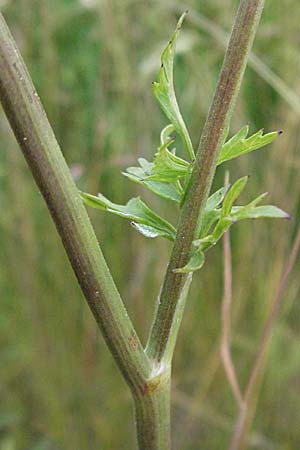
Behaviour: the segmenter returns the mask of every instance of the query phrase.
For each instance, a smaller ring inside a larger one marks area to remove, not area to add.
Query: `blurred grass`
[[[223,43],[197,19],[199,14],[219,30],[229,32],[237,0],[169,2],[126,0],[19,0],[0,3],[28,66],[70,167],[81,174],[77,184],[89,192],[102,192],[116,202],[125,202],[130,196],[142,194],[153,206],[171,218],[176,216],[173,207],[131,184],[118,174],[140,155],[148,157],[155,151],[160,130],[165,121],[152,97],[151,82],[159,65],[159,53],[174,27],[178,12],[187,6],[192,10],[182,33],[180,51],[176,63],[176,80],[178,96],[194,142],[198,141],[223,57]],[[0,450],[60,450],[113,449],[128,450],[135,447],[130,396],[84,302],[47,211],[20,153],[2,112],[0,122],[0,303]],[[255,54],[289,90],[292,102],[274,84],[266,82],[253,68],[248,68],[232,125],[233,131],[250,121],[252,131],[262,127],[267,130],[284,129],[285,133],[271,148],[228,164],[232,179],[251,173],[249,185],[252,196],[268,189],[272,201],[290,212],[295,219],[289,223],[267,222],[239,224],[232,233],[234,273],[234,322],[233,351],[241,381],[245,384],[262,327],[299,219],[300,193],[299,113],[300,79],[299,27],[300,7],[296,0],[267,2],[255,47]],[[175,356],[173,410],[174,450],[225,449],[237,411],[221,365],[218,350],[220,334],[220,301],[222,293],[221,247],[217,246],[201,274],[196,275]],[[299,278],[294,270],[275,332],[262,386],[250,448],[292,450],[300,446]],[[144,240],[124,221],[90,210],[91,216],[107,260],[139,333],[145,339],[170,248],[165,242]],[[223,173],[221,169],[216,178],[216,186],[222,183]]]

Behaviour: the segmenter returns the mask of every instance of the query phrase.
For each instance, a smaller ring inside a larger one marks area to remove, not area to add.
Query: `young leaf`
[[[290,215],[281,209],[275,206],[271,205],[267,205],[257,206],[268,194],[267,192],[260,195],[245,206],[234,206],[231,211],[231,216],[237,220],[249,219],[264,218],[290,218]]]
[[[169,125],[163,129],[161,133],[161,144],[157,152],[154,157],[154,162],[149,162],[143,158],[139,158],[138,161],[141,167],[131,167],[127,168],[125,173],[123,174],[134,181],[146,184],[145,181],[155,181],[165,183],[175,183],[176,185],[179,179],[186,176],[191,171],[191,164],[183,159],[175,155],[175,151],[169,151],[168,147],[174,142],[174,138],[170,138],[169,135],[174,129],[173,125]],[[174,187],[178,190],[178,186]]]
[[[174,130],[174,125],[169,125],[161,131],[161,144],[154,158],[154,162],[150,162],[143,158],[139,158],[138,160],[140,167],[130,167],[121,173],[132,181],[142,184],[150,190],[160,196],[174,201],[180,204],[182,193],[182,189],[178,182],[179,178],[186,176],[190,169],[190,164],[184,160],[178,157],[166,148],[172,143],[174,139],[170,139],[170,135]]]
[[[182,139],[189,156],[192,161],[195,156],[191,140],[184,121],[181,115],[175,94],[173,78],[173,69],[176,43],[178,35],[185,17],[187,13],[184,13],[179,20],[175,31],[172,36],[170,41],[164,50],[161,56],[161,67],[159,71],[157,81],[153,83],[153,92],[161,107],[161,108],[167,117],[174,126],[176,130]]]
[[[180,204],[181,200],[181,193],[175,184],[168,183],[164,182],[144,180],[128,173],[124,172],[123,174],[129,179],[143,185],[149,189],[149,190],[163,198],[170,200]]]
[[[156,181],[149,181],[145,180],[144,185],[148,188],[154,193],[162,197],[180,204],[181,200],[181,192],[176,184],[169,183]]]
[[[207,242],[204,241],[202,245],[203,249],[207,250],[206,249],[216,244],[223,235],[230,227],[231,225],[237,221],[237,219],[230,216],[223,217],[222,214],[221,216],[213,231],[212,235],[207,240]]]
[[[219,156],[217,165],[219,165],[226,161],[233,159],[237,157],[248,153],[260,148],[272,142],[281,132],[273,132],[263,135],[263,130],[260,130],[251,136],[247,138],[249,130],[249,126],[245,126],[227,142],[223,145]]]
[[[200,231],[199,236],[201,238],[207,235],[214,224],[216,222],[220,219],[221,215],[221,210],[219,209],[213,209],[211,210],[205,210],[202,218]]]
[[[268,192],[264,192],[266,193],[261,194],[256,198],[250,202],[250,203],[245,206],[246,207],[254,207],[258,205],[268,194]]]
[[[135,222],[131,222],[131,225],[139,232],[144,236],[150,238],[163,237],[168,239],[171,240],[169,234],[162,230],[151,226],[140,224]]]
[[[222,202],[227,192],[228,188],[223,187],[217,191],[208,198],[202,218],[201,222],[200,231],[198,234],[199,238],[206,236],[209,232],[212,226],[220,217],[221,213],[221,209],[216,209]]]
[[[130,167],[126,169],[126,172],[122,172],[122,174],[132,181],[143,185],[150,190],[156,194],[164,198],[180,203],[181,201],[181,192],[178,185],[175,183],[170,183],[158,181],[149,180],[150,174],[154,164],[149,162],[143,158],[139,158],[138,160],[141,166],[142,167]]]
[[[205,260],[204,253],[200,250],[197,249],[192,255],[189,260],[187,264],[183,267],[182,268],[174,269],[173,272],[178,273],[186,273],[193,272],[197,270],[201,269],[204,264]]]
[[[81,192],[80,194],[86,205],[102,210],[106,210],[112,213],[128,219],[137,224],[148,226],[157,231],[158,235],[162,235],[172,241],[175,239],[176,230],[171,224],[152,211],[139,197],[133,198],[125,205],[119,205],[110,201],[100,193],[96,196]]]
[[[170,124],[163,128],[162,132],[161,130],[160,139],[160,145],[162,146],[170,140],[170,136],[175,130],[175,128],[173,124]]]
[[[245,187],[248,180],[248,176],[241,178],[236,181],[229,190],[229,191],[225,197],[222,207],[222,214],[221,212],[222,217],[225,217],[230,216],[231,209],[235,201],[241,193]]]
[[[154,180],[166,182],[174,182],[178,181],[181,177],[185,177],[191,169],[191,164],[169,151],[167,147],[173,142],[173,140],[169,140],[162,145],[158,150],[154,157],[154,165],[152,171],[152,175],[149,176],[149,179]]]
[[[238,220],[237,217],[233,216],[231,213],[234,203],[241,193],[245,187],[248,180],[247,176],[239,179],[232,185],[227,194],[223,202],[219,220],[216,225],[210,238],[204,246],[204,250],[208,248],[212,245],[215,245],[222,236],[232,224]]]
[[[228,190],[228,188],[222,187],[210,196],[207,201],[205,208],[205,210],[209,211],[216,208],[217,207],[221,204],[224,199],[226,194]]]
[[[291,216],[281,209],[275,206],[271,205],[264,205],[256,207],[249,207],[247,204],[245,207],[241,206],[233,207],[232,212],[232,216],[238,220],[246,219],[267,218],[283,218],[287,219]]]

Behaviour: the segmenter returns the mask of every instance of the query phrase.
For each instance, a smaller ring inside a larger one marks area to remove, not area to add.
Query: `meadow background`
[[[178,98],[193,140],[197,144],[214,89],[223,56],[226,39],[238,2],[234,0],[187,1],[131,0],[1,0],[0,6],[19,45],[68,163],[80,188],[92,193],[101,192],[117,203],[125,203],[131,196],[142,195],[152,207],[172,220],[177,216],[173,205],[157,198],[121,176],[120,172],[141,156],[151,158],[157,147],[161,128],[167,123],[152,95],[151,86],[159,66],[159,54],[173,30],[179,14],[188,6],[190,11],[180,38],[175,73]],[[130,394],[107,349],[80,291],[48,213],[2,111],[0,117],[0,450],[128,450],[136,448]],[[232,133],[248,122],[253,132],[262,127],[267,131],[283,129],[285,133],[266,149],[226,164],[218,171],[215,184],[218,188],[223,182],[225,168],[229,168],[232,180],[250,173],[246,201],[265,191],[270,191],[270,200],[293,215],[293,221],[257,221],[238,224],[231,233],[234,277],[233,316],[233,353],[242,386],[246,382],[264,321],[294,235],[299,224],[300,194],[299,176],[300,172],[300,3],[296,0],[268,0],[254,48],[256,57],[248,67],[232,123]],[[175,355],[173,381],[173,450],[222,450],[226,448],[238,410],[219,360],[220,308],[222,293],[222,246],[218,245],[210,254],[202,273],[196,273]],[[286,291],[261,385],[249,449],[294,450],[300,447],[300,284],[298,260]],[[126,221],[90,209],[91,217],[108,263],[141,338],[145,341],[171,245],[160,240],[147,240],[135,232]]]

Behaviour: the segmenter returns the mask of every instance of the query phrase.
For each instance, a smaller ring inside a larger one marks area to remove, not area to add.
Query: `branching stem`
[[[181,211],[176,238],[164,280],[146,350],[144,351],[114,283],[75,185],[24,63],[1,14],[0,19],[0,98],[10,123],[38,186],[45,199],[79,283],[95,318],[118,365],[133,394],[136,411],[138,438],[140,450],[170,450],[170,393],[171,363],[177,337],[192,276],[173,272],[178,268],[185,266],[191,253],[194,237],[210,190],[218,156],[227,130],[265,0],[241,0],[234,24],[214,97],[201,137],[199,147]]]
[[[163,284],[147,346],[147,353],[152,360],[159,361],[171,361],[178,328],[174,326],[174,320],[179,321],[181,320],[176,313],[181,292],[186,282],[186,275],[179,273],[174,273],[174,269],[184,267],[190,255],[198,222],[201,218],[201,214],[205,205],[215,171],[217,158],[225,137],[226,132],[240,87],[248,56],[252,45],[264,4],[264,0],[241,0],[232,31],[216,90],[202,134],[193,170],[180,216],[177,234]],[[170,341],[174,342],[171,346]]]

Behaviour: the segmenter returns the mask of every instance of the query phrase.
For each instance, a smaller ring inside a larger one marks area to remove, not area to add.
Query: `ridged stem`
[[[171,378],[170,367],[162,368],[162,372],[152,378],[147,384],[143,393],[135,397],[135,409],[138,444],[140,450],[169,450],[171,446],[170,405],[170,390]]]
[[[105,261],[88,216],[61,151],[21,56],[1,13],[0,15],[0,99],[14,133],[39,188],[46,202],[84,295],[111,351],[123,375],[133,392],[144,389],[145,382],[151,374],[151,365],[144,351],[123,304]]]

